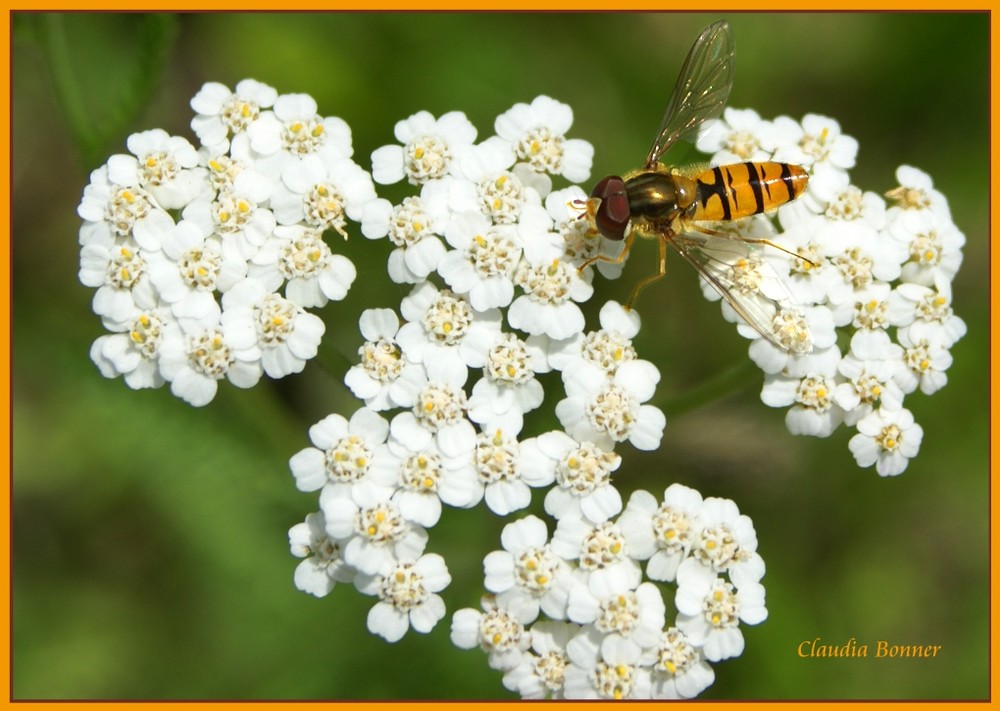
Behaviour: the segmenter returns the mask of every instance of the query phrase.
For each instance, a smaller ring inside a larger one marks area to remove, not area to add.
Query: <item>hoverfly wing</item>
[[[763,337],[782,350],[794,354],[804,354],[812,351],[812,341],[808,326],[801,316],[787,287],[767,261],[761,258],[759,249],[741,240],[738,236],[728,237],[698,232],[687,232],[667,238],[679,254],[698,271],[704,280],[721,295],[743,321]]]
[[[699,36],[688,53],[669,101],[659,129],[646,159],[645,168],[653,168],[669,147],[679,139],[693,142],[702,123],[720,116],[728,98],[734,77],[734,49],[728,22],[720,20],[707,27]]]

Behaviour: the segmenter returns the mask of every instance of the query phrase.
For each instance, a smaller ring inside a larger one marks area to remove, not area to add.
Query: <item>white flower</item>
[[[122,375],[128,387],[136,389],[161,387],[166,380],[160,370],[160,352],[164,342],[171,339],[183,340],[183,333],[166,309],[159,308],[146,311],[136,310],[133,318],[123,332],[99,336],[91,346],[90,356],[104,377],[112,378]]]
[[[641,569],[632,555],[620,525],[608,521],[598,524],[592,523],[584,518],[564,517],[559,520],[552,539],[551,548],[561,557],[577,564],[577,570],[586,578],[580,577],[589,585],[591,580],[595,581],[594,589],[608,589],[616,584],[602,579],[611,577],[618,579],[627,589],[635,589],[641,581]]]
[[[843,304],[834,310],[834,319],[841,325],[848,325],[854,329],[851,340],[852,347],[861,342],[874,339],[877,343],[882,343],[885,332],[890,326],[903,327],[911,324],[916,314],[912,304],[885,283],[876,283],[857,293],[853,304]]]
[[[775,321],[782,324],[782,340],[794,346],[804,332],[811,338],[812,350],[807,354],[797,353],[792,350],[784,350],[742,324],[738,326],[738,331],[745,337],[753,339],[748,348],[749,358],[766,374],[800,375],[815,369],[818,362],[826,364],[839,357],[839,351],[836,347],[837,334],[831,309],[826,306],[813,306],[780,313]]]
[[[416,382],[425,379],[421,366],[410,361],[403,355],[395,339],[399,328],[398,316],[390,309],[368,309],[362,312],[359,322],[361,332],[366,340],[357,352],[362,361],[348,370],[344,381],[354,394],[374,410],[383,410],[412,405],[414,400],[406,395],[408,391],[404,384],[410,381]]]
[[[963,260],[962,249],[965,243],[965,236],[947,217],[937,212],[928,210],[918,211],[905,210],[894,214],[888,228],[888,233],[899,246],[905,255],[901,273],[901,280],[931,286],[939,277],[949,281],[953,280]]]
[[[579,630],[579,626],[563,622],[544,621],[535,623],[530,629],[531,645],[531,652],[523,655],[519,664],[504,674],[503,682],[505,687],[520,694],[522,698],[533,699],[551,698],[556,699],[564,698],[563,689],[565,671],[569,663],[566,646],[569,641]]]
[[[201,321],[220,311],[214,291],[226,292],[247,276],[247,263],[233,251],[224,255],[220,238],[206,225],[183,219],[163,240],[161,251],[149,255],[149,277],[162,299],[171,305],[171,309],[187,330],[192,330]]]
[[[764,587],[758,583],[747,584],[738,588],[719,577],[709,568],[693,559],[688,559],[682,563],[677,572],[678,587],[675,598],[675,604],[678,611],[677,627],[687,635],[691,644],[701,647],[706,658],[710,661],[717,661],[741,655],[744,648],[744,638],[738,625],[740,621],[753,625],[762,622],[767,616]]]
[[[739,589],[759,582],[765,571],[764,560],[756,553],[757,543],[756,533],[751,520],[748,516],[740,514],[737,505],[732,500],[713,497],[708,497],[701,503],[698,519],[698,531],[692,538],[690,550],[691,558],[701,563],[716,573],[725,573]]]
[[[579,441],[589,441],[604,449],[611,449],[616,442],[629,441],[638,449],[651,450],[658,447],[665,424],[665,418],[661,410],[653,406],[642,404],[652,396],[659,378],[659,371],[648,361],[635,360],[621,365],[610,380],[595,366],[585,363],[562,374],[567,396],[555,406],[557,416],[569,435]]]
[[[840,358],[836,347],[825,351],[832,357],[812,360],[816,368],[801,377],[790,377],[786,375],[766,375],[761,394],[762,403],[770,407],[780,407],[791,406],[786,415],[786,425],[791,433],[823,437],[829,436],[843,420],[843,411],[834,398],[837,385],[836,371]]]
[[[560,175],[575,183],[589,180],[594,148],[589,142],[577,139],[566,139],[565,134],[572,125],[573,115],[570,107],[546,96],[538,96],[529,104],[519,103],[496,118],[495,127],[497,135],[513,144],[515,154],[518,160],[526,162],[534,171]]]
[[[390,278],[397,283],[417,283],[426,279],[429,274],[437,269],[446,249],[440,237],[445,231],[451,216],[448,203],[449,193],[449,183],[444,180],[437,180],[423,184],[420,196],[406,196],[400,204],[394,206],[386,199],[377,199],[367,204],[362,217],[362,232],[369,240],[387,236],[396,248],[390,254],[387,265]]]
[[[823,216],[810,213],[807,218],[785,227],[784,231],[773,238],[774,242],[795,255],[791,257],[776,250],[765,251],[766,260],[779,271],[794,301],[801,307],[826,303],[832,290],[841,282],[841,274],[826,255],[835,251],[824,241],[831,236],[827,228],[829,221]],[[785,266],[784,270],[779,269],[781,265]]]
[[[762,148],[761,137],[768,129],[769,123],[762,120],[759,114],[751,109],[741,110],[733,108],[726,108],[722,119],[706,122],[699,133],[696,145],[699,151],[712,154],[711,165],[722,165],[747,161],[764,161],[771,159],[771,152]]]
[[[847,380],[837,385],[834,396],[836,402],[845,411],[844,422],[852,426],[878,406],[897,410],[902,404],[904,396],[903,390],[897,382],[897,372],[903,365],[903,350],[899,345],[892,343],[887,334],[882,332],[875,338],[852,341],[851,351],[838,363],[838,372]]]
[[[135,310],[150,310],[159,306],[158,296],[150,278],[145,252],[131,239],[119,242],[106,235],[102,235],[81,247],[79,279],[86,286],[98,288],[92,300],[92,310],[101,317],[106,328],[117,331],[124,330],[134,317]]]
[[[401,383],[400,399],[404,406],[412,405],[411,411],[395,416],[393,428],[415,433],[418,428],[433,434],[439,447],[449,456],[457,455],[462,452],[472,452],[475,440],[475,429],[466,417],[467,405],[466,395],[461,385],[464,380],[464,373],[455,370],[442,380],[428,380],[421,369],[412,378]]]
[[[113,156],[108,163],[109,179],[121,185],[139,185],[149,192],[163,209],[181,209],[202,192],[209,190],[206,169],[198,167],[199,157],[197,150],[184,137],[172,136],[160,128],[129,135],[126,146],[135,157],[122,155]]]
[[[636,491],[631,495],[624,512],[618,522],[629,546],[630,555],[639,560],[648,560],[646,574],[651,580],[671,582],[675,579],[677,568],[687,556],[700,530],[700,513],[703,503],[702,495],[694,489],[675,483],[666,489],[661,505],[651,493],[642,490]]]
[[[356,576],[355,585],[362,593],[379,596],[380,601],[369,611],[367,622],[368,630],[392,643],[402,638],[411,626],[417,632],[427,634],[445,614],[445,603],[437,593],[449,586],[451,579],[443,558],[436,554],[426,554],[412,562],[400,562],[382,574]]]
[[[577,584],[571,589],[566,613],[570,620],[582,624],[591,624],[605,636],[601,643],[602,650],[610,649],[614,645],[630,644],[639,649],[647,649],[656,644],[665,622],[665,604],[658,588],[652,582],[643,582],[633,589],[625,576],[602,576],[597,578],[591,577],[587,585]]]
[[[548,370],[544,349],[533,343],[527,343],[511,333],[503,333],[498,330],[494,335],[491,343],[487,344],[483,366],[484,377],[475,383],[469,402],[469,418],[488,431],[500,429],[514,433],[520,432],[523,424],[523,415],[538,407],[543,402],[544,390],[534,374]]]
[[[360,572],[368,575],[383,574],[398,562],[416,560],[423,552],[429,535],[424,528],[407,520],[390,499],[392,492],[390,488],[374,485],[360,485],[338,491],[320,499],[320,504],[326,519],[326,531],[329,536],[342,545],[344,560]]]
[[[638,357],[631,340],[638,334],[640,327],[639,314],[633,310],[626,310],[616,301],[608,301],[602,307],[600,313],[601,330],[589,332],[585,335],[578,334],[571,338],[553,344],[549,360],[553,368],[560,370],[572,369],[580,359],[600,368],[609,376],[614,376],[620,364],[634,360]]]
[[[321,339],[325,331],[325,325],[319,317],[275,293],[269,292],[261,282],[248,278],[227,291],[222,300],[223,308],[221,323],[226,330],[252,333],[261,351],[261,362],[265,373],[274,379],[302,371],[307,360],[315,357]]]
[[[244,170],[234,177],[232,189],[199,199],[189,204],[182,213],[185,220],[195,221],[203,234],[213,232],[220,237],[224,256],[234,251],[246,262],[254,257],[271,236],[276,224],[273,213],[265,206],[270,197],[272,187],[265,175],[253,170]]]
[[[476,203],[480,211],[494,224],[510,224],[518,221],[523,205],[541,205],[541,195],[538,190],[525,184],[517,171],[510,170],[516,160],[511,144],[498,137],[494,136],[476,145],[461,156],[461,174],[476,186]],[[530,177],[538,178],[529,168]]]
[[[514,300],[508,312],[508,320],[512,326],[533,335],[546,335],[554,339],[565,339],[583,331],[585,321],[582,312],[575,302],[587,301],[594,291],[589,281],[591,273],[583,274],[572,264],[557,258],[550,261],[531,262],[523,260],[513,275],[516,282],[526,293]]]
[[[704,659],[699,649],[693,645],[684,633],[676,627],[672,627],[662,632],[659,644],[656,649],[656,658],[652,668],[652,680],[653,684],[652,699],[687,699],[694,698],[715,681],[715,674],[712,668]]]
[[[448,379],[459,385],[464,385],[469,367],[482,367],[485,363],[485,352],[500,332],[500,314],[498,310],[474,311],[466,298],[457,296],[449,290],[439,290],[432,282],[423,282],[415,286],[408,296],[403,298],[400,308],[402,315],[408,322],[401,327],[396,335],[396,341],[409,360],[423,364],[430,380]]]
[[[332,252],[318,230],[298,224],[286,226],[279,226],[274,229],[274,236],[254,259],[250,269],[250,276],[261,280],[270,288],[277,289],[283,280],[287,280],[285,295],[292,302],[305,308],[325,306],[329,300],[339,301],[345,297],[357,275],[354,265],[347,257]]]
[[[455,215],[444,234],[448,242],[454,249],[441,257],[437,271],[454,292],[468,295],[472,306],[479,311],[508,306],[513,298],[513,274],[521,256],[523,244],[516,227],[512,225],[492,225],[483,214],[468,212]]]
[[[450,638],[453,644],[462,649],[471,649],[478,646],[489,655],[488,660],[491,668],[505,670],[513,669],[520,663],[531,642],[531,636],[525,629],[525,624],[531,619],[530,608],[511,609],[498,605],[494,595],[485,595],[481,601],[484,612],[469,608],[460,609],[453,616]]]
[[[487,508],[502,517],[528,506],[531,500],[530,486],[541,486],[552,481],[540,482],[532,478],[525,468],[520,452],[520,445],[515,436],[500,429],[491,431],[487,430],[477,436],[474,463]]]
[[[887,210],[885,200],[879,195],[870,191],[863,191],[853,184],[848,186],[831,196],[823,212],[828,221],[848,224],[853,222],[878,231],[884,230],[887,223]]]
[[[588,441],[579,442],[561,431],[553,431],[525,441],[521,445],[522,463],[528,483],[536,482],[548,484],[554,481],[558,484],[547,493],[545,500],[545,511],[557,519],[582,515],[596,523],[604,522],[621,511],[622,503],[621,496],[611,483],[611,474],[620,466],[621,458],[616,453],[604,450]]]
[[[173,219],[155,200],[148,191],[139,186],[137,172],[128,168],[131,156],[120,156],[126,169],[122,171],[111,170],[119,165],[118,157],[112,156],[108,163],[92,172],[89,184],[85,187],[82,200],[77,210],[79,215],[85,222],[81,232],[81,242],[85,247],[92,239],[100,239],[108,245],[116,238],[123,239],[131,237],[143,248],[152,251],[158,249],[162,239],[174,226]]]
[[[918,386],[924,394],[932,394],[946,385],[947,381],[946,371],[952,364],[954,358],[941,340],[921,338],[914,340],[912,334],[904,329],[897,333],[898,340],[903,349],[903,367],[896,368],[895,379],[905,393],[913,392]]]
[[[458,111],[449,112],[436,119],[428,111],[422,111],[396,123],[394,131],[396,139],[403,145],[387,145],[375,150],[372,154],[373,178],[380,184],[396,183],[405,177],[414,185],[428,182],[457,172],[458,161],[465,152],[470,149],[477,135],[476,129],[463,113]]]
[[[501,535],[503,550],[490,552],[484,559],[485,587],[497,596],[498,604],[509,609],[521,611],[519,619],[528,622],[535,620],[540,610],[552,619],[564,619],[568,595],[573,581],[570,566],[553,552],[549,544],[545,522],[534,516],[528,516],[505,526]]]
[[[442,502],[452,506],[470,508],[480,501],[482,492],[473,463],[473,444],[463,437],[445,438],[446,449],[439,448],[431,431],[418,425],[409,413],[402,413],[394,418],[390,428],[391,434],[386,446],[376,454],[373,473],[379,483],[394,486],[392,500],[405,518],[428,528],[436,525],[440,517]]]
[[[257,383],[262,374],[261,358],[262,354],[252,330],[242,328],[236,329],[227,328],[225,324],[215,323],[204,329],[185,334],[184,338],[172,339],[164,342],[160,350],[161,371],[166,379],[171,381],[171,393],[194,406],[203,406],[212,400],[217,392],[218,381],[224,378],[239,388],[249,388]]]
[[[563,234],[553,230],[553,219],[544,207],[534,204],[527,204],[522,209],[518,218],[517,227],[523,249],[523,259],[532,264],[550,264],[555,261],[567,262],[566,240]],[[589,285],[590,271],[584,278]],[[577,271],[580,264],[573,264]]]
[[[350,158],[353,153],[350,128],[342,119],[335,117],[322,117],[317,114],[317,104],[311,96],[304,94],[289,94],[276,97],[272,111],[261,112],[259,118],[247,127],[250,147],[263,157],[258,162],[259,169],[270,175],[278,175],[291,163],[311,155],[316,155],[329,165],[341,158]]]
[[[243,134],[249,125],[259,117],[261,110],[270,108],[278,96],[276,90],[262,83],[252,79],[244,79],[236,85],[235,91],[231,91],[225,85],[215,82],[205,83],[191,101],[191,106],[197,114],[191,122],[191,127],[201,142],[215,154],[224,153],[229,149],[229,136]]]
[[[808,168],[810,173],[809,191],[822,193],[830,184],[846,179],[846,171],[854,166],[858,149],[857,140],[842,133],[839,123],[834,119],[814,114],[806,114],[800,124],[787,117],[778,117],[771,124],[764,137],[765,147],[773,152],[773,160],[796,164]]]
[[[611,643],[604,644],[602,635],[595,628],[587,626],[567,644],[567,652],[571,662],[565,672],[564,695],[566,699],[649,699],[651,694],[651,677],[649,668],[642,664],[640,648],[617,636],[610,637]]]
[[[907,165],[902,165],[897,168],[895,176],[900,186],[888,192],[888,197],[897,203],[892,212],[907,211],[921,212],[927,209],[951,220],[950,211],[946,197],[933,187],[933,182],[929,175],[917,168]]]
[[[320,231],[334,230],[347,239],[346,219],[361,222],[367,204],[376,199],[375,191],[369,174],[349,158],[340,158],[328,164],[316,155],[310,155],[289,165],[281,172],[281,179],[272,194],[270,204],[278,224],[289,225],[301,222]]]
[[[940,278],[935,280],[935,288],[906,283],[900,285],[895,291],[899,298],[911,308],[915,317],[905,330],[911,342],[923,340],[940,342],[948,349],[965,335],[967,328],[963,320],[955,314],[952,308],[951,283]]]
[[[882,408],[872,412],[857,423],[858,433],[850,439],[849,447],[859,466],[868,467],[875,464],[879,476],[895,476],[905,471],[909,460],[918,453],[923,434],[921,426],[915,422],[911,413],[907,409],[889,410]]]
[[[884,329],[888,327],[889,296],[892,290],[890,284],[880,281],[874,281],[850,294],[850,298],[840,302],[833,306],[831,310],[835,325],[839,327],[850,327],[856,330],[867,329]],[[912,319],[912,309],[909,317]]]
[[[291,457],[289,464],[299,490],[308,492],[326,488],[337,491],[345,488],[349,489],[365,478],[370,468],[376,448],[385,442],[389,431],[389,425],[386,420],[367,407],[362,407],[355,412],[349,421],[339,414],[333,413],[310,427],[309,434],[313,447],[303,449]]]
[[[891,282],[899,278],[901,271],[901,265],[905,258],[905,250],[900,243],[888,238],[882,233],[863,234],[863,230],[856,230],[850,233],[831,235],[821,232],[818,236],[827,246],[827,255],[838,272],[840,279],[831,283],[828,293],[828,301],[832,307],[857,300],[859,294],[871,287],[876,281]]]
[[[226,194],[234,192],[236,177],[246,171],[257,174],[255,181],[262,181],[268,185],[268,194],[278,176],[272,177],[260,175],[253,167],[255,159],[249,155],[242,155],[236,157],[223,153],[212,153],[207,149],[203,147],[199,152],[201,163],[206,167],[211,188],[217,194]]]
[[[341,556],[341,549],[338,543],[330,539],[325,530],[325,521],[322,512],[308,514],[304,522],[295,525],[288,532],[289,543],[292,554],[303,559],[296,568],[294,575],[294,582],[297,589],[318,597],[323,597],[329,593],[338,582],[353,582],[356,570],[345,564]]]

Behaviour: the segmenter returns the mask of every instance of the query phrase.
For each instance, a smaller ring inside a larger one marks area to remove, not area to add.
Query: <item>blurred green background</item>
[[[485,510],[447,511],[429,546],[446,557],[455,582],[444,594],[450,614],[427,638],[412,632],[392,646],[365,631],[370,599],[343,585],[321,601],[294,590],[286,530],[316,508],[316,495],[297,493],[286,462],[307,440],[307,427],[330,412],[351,413],[356,406],[336,372],[311,363],[304,374],[242,392],[226,384],[210,407],[194,410],[162,390],[137,392],[101,377],[87,356],[90,344],[103,331],[78,280],[77,205],[89,171],[123,148],[127,133],[157,126],[192,138],[188,101],[205,81],[263,80],[283,93],[305,92],[353,127],[356,160],[368,168],[370,151],[391,141],[394,122],[418,110],[464,110],[485,138],[497,113],[544,92],[573,106],[573,135],[595,144],[594,178],[635,167],[645,154],[685,53],[712,14],[433,14],[15,15],[13,56],[14,482],[13,678],[15,698],[503,698],[506,694],[481,652],[456,650],[447,639],[451,611],[478,603],[484,554],[497,547],[502,520]],[[736,42],[737,76],[729,105],[754,108],[767,118],[816,112],[835,117],[862,146],[852,180],[865,190],[886,191],[899,164],[914,164],[931,174],[968,241],[953,300],[970,333],[955,346],[949,386],[931,398],[914,393],[905,401],[925,430],[922,451],[902,476],[888,481],[855,466],[843,427],[827,441],[790,436],[782,413],[759,403],[759,373],[726,398],[669,419],[661,449],[645,454],[626,448],[616,484],[625,492],[682,482],[710,495],[730,497],[754,520],[767,569],[768,622],[747,630],[744,656],[716,665],[717,679],[705,698],[984,698],[988,693],[988,14],[728,14]],[[700,294],[693,272],[671,263],[670,277],[646,292],[638,353],[661,367],[661,405],[745,360],[745,343]],[[352,358],[360,342],[355,315],[367,305],[395,307],[406,289],[387,286],[383,268],[389,245],[353,238],[344,248],[361,273],[347,299],[323,310],[329,347]],[[944,649],[932,660],[800,660],[797,645],[820,636],[825,643],[939,644]],[[588,321],[605,298],[623,299],[634,280],[654,268],[652,245],[639,245],[620,282],[600,281]],[[141,88],[162,60],[163,72],[144,94]]]

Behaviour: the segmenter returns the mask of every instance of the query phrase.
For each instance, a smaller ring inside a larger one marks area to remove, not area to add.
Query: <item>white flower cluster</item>
[[[288,531],[298,589],[325,597],[339,581],[377,599],[367,618],[368,630],[391,642],[433,629],[446,613],[441,593],[452,581],[445,560],[426,548],[444,507],[485,506],[501,517],[529,507],[532,488],[545,489],[544,511],[557,522],[550,540],[545,522],[531,515],[504,527],[499,550],[486,555],[484,609],[455,612],[450,637],[459,648],[483,648],[507,688],[527,698],[694,698],[714,681],[713,663],[743,653],[740,626],[765,620],[764,569],[752,523],[733,503],[674,484],[661,500],[639,490],[625,503],[610,479],[620,465],[619,444],[654,451],[662,438],[666,417],[651,401],[661,373],[635,352],[640,317],[612,301],[602,306],[599,329],[588,331],[579,304],[591,298],[594,270],[615,279],[622,264],[593,258],[615,251],[566,206],[586,201],[578,185],[553,190],[553,176],[574,184],[589,179],[593,147],[568,135],[572,109],[544,95],[502,113],[485,141],[463,113],[418,113],[395,125],[397,143],[373,151],[371,175],[352,160],[351,130],[342,119],[319,116],[314,99],[245,80],[234,89],[207,83],[191,101],[199,147],[158,129],[129,136],[127,149],[93,173],[80,205],[81,282],[96,289],[92,306],[109,332],[94,342],[90,355],[105,377],[121,376],[132,389],[163,386],[196,407],[212,401],[222,378],[241,388],[299,371],[316,355],[325,324],[307,309],[345,298],[357,272],[323,237],[332,230],[347,239],[349,220],[370,240],[389,238],[388,277],[412,288],[397,308],[368,308],[359,317],[362,344],[344,382],[362,404],[348,417],[333,413],[309,429],[311,445],[290,458],[297,488],[319,494],[319,510]],[[919,448],[922,432],[902,403],[917,388],[929,394],[945,385],[951,347],[966,330],[951,308],[951,286],[965,241],[927,175],[904,165],[887,202],[849,184],[858,144],[827,118],[761,120],[755,112],[729,110],[698,139],[716,163],[771,159],[801,165],[811,174],[808,192],[776,213],[735,227],[781,248],[761,251],[798,303],[812,333],[812,352],[790,355],[740,322],[753,361],[765,372],[764,403],[789,408],[786,420],[792,433],[829,436],[840,423],[858,427],[849,445],[860,465],[899,475]],[[562,429],[526,428],[526,417],[540,407],[557,371],[565,393],[553,407]],[[408,181],[414,192],[396,204],[376,196],[373,180],[381,185]],[[673,585],[676,615],[668,626],[663,584]],[[725,318],[740,321],[724,303]]]
[[[739,333],[754,340],[748,354],[766,375],[760,399],[770,407],[787,407],[786,424],[791,433],[827,437],[842,423],[858,429],[848,445],[860,467],[875,466],[879,476],[900,475],[919,450],[923,431],[903,404],[904,396],[918,389],[929,395],[945,385],[952,358],[949,349],[966,333],[965,323],[953,313],[951,283],[961,263],[965,238],[952,221],[947,201],[924,172],[902,165],[895,174],[900,185],[882,197],[851,184],[848,170],[855,165],[858,141],[842,133],[836,120],[809,114],[799,123],[785,116],[766,122],[753,110],[726,109],[723,119],[705,125],[697,144],[699,149],[712,155],[713,165],[748,160],[773,160],[802,165],[811,176],[806,194],[780,209],[775,217],[758,216],[747,230],[788,250],[766,249],[763,257],[783,277],[811,327],[814,349],[804,356],[785,353],[740,323]],[[723,314],[733,322],[739,317],[724,303]],[[705,286],[706,298],[717,299],[717,293]]]
[[[757,624],[767,618],[764,588],[760,583],[765,568],[752,523],[730,499],[704,498],[695,490],[675,483],[666,490],[662,503],[647,491],[635,491],[621,517],[593,519],[580,513],[560,518],[550,541],[543,521],[531,515],[505,526],[501,539],[503,550],[490,553],[485,560],[485,586],[491,593],[482,599],[482,611],[469,608],[454,613],[451,638],[458,647],[485,650],[490,666],[504,672],[503,685],[525,698],[612,699],[664,699],[693,698],[714,682],[714,669],[708,664],[741,655],[745,643],[738,623]],[[666,606],[658,582],[675,584],[673,623],[667,626]],[[647,561],[644,580],[639,561]]]
[[[424,111],[396,124],[397,144],[373,152],[373,176],[378,183],[408,181],[420,191],[395,205],[379,198],[367,204],[361,230],[370,239],[389,238],[394,246],[387,268],[392,280],[414,285],[397,310],[371,307],[361,315],[360,362],[349,370],[344,381],[363,404],[349,418],[333,413],[310,429],[311,444],[289,462],[300,491],[319,491],[320,510],[290,530],[291,551],[303,559],[295,573],[296,586],[313,595],[324,596],[339,582],[352,581],[361,592],[379,597],[368,618],[369,631],[395,642],[411,628],[425,633],[446,613],[439,594],[451,577],[441,557],[425,553],[430,529],[438,523],[444,505],[467,508],[481,503],[502,517],[529,506],[532,488],[545,488],[544,510],[560,522],[561,554],[541,553],[524,604],[534,612],[528,621],[517,606],[520,623],[533,621],[541,609],[553,621],[570,620],[590,638],[601,628],[593,618],[566,617],[570,582],[582,583],[573,604],[596,614],[602,602],[592,595],[639,597],[653,614],[641,647],[644,655],[665,627],[659,589],[649,583],[640,588],[640,565],[628,555],[612,518],[622,513],[623,499],[610,480],[620,463],[619,442],[647,451],[658,447],[666,420],[660,410],[648,404],[660,376],[656,366],[638,358],[632,340],[641,328],[638,315],[611,301],[600,310],[600,329],[588,332],[578,303],[591,297],[592,270],[579,268],[602,248],[602,240],[571,215],[566,204],[585,195],[578,186],[552,191],[552,176],[586,180],[593,150],[588,143],[564,137],[573,120],[569,107],[543,96],[510,109],[495,120],[496,135],[475,144],[477,131],[462,113],[452,112],[437,119]],[[688,632],[669,630],[671,648],[699,682],[681,682],[681,695],[693,696],[712,681],[711,670],[694,659],[713,633],[693,623]],[[526,416],[541,405],[545,393],[538,377],[550,371],[560,371],[566,395],[554,407],[562,429],[524,437]],[[508,551],[545,538],[545,524],[533,517],[508,526],[503,538]],[[500,592],[492,564],[508,565],[509,552],[486,556],[488,589]],[[595,550],[587,569],[579,561],[585,540],[614,550]],[[655,543],[639,531],[633,535],[654,555]],[[619,562],[602,573],[606,554]],[[589,579],[605,583],[588,593]],[[622,610],[622,625],[636,609]],[[501,595],[498,609],[505,609],[509,596]],[[728,648],[717,659],[739,652]],[[703,615],[691,607],[692,620]]]
[[[344,298],[357,273],[349,258],[334,253],[322,236],[331,229],[346,238],[347,220],[359,222],[367,205],[377,197],[369,174],[352,161],[351,131],[342,119],[318,116],[316,102],[305,94],[278,95],[274,88],[246,79],[233,91],[218,83],[207,83],[191,101],[199,147],[159,129],[134,134],[127,139],[128,154],[115,155],[92,174],[78,211],[84,222],[80,232],[81,254],[80,281],[96,290],[92,306],[110,333],[96,339],[90,355],[105,377],[121,376],[132,389],[158,387],[170,381],[172,393],[197,407],[211,402],[223,377],[238,387],[252,387],[264,373],[276,379],[302,370],[306,361],[314,357],[325,328],[321,319],[305,310]]]

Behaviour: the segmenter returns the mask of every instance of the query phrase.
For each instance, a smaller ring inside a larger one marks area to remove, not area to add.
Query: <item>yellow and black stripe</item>
[[[794,199],[804,191],[809,177],[801,166],[786,163],[772,162],[746,162],[720,166],[700,172],[695,178],[697,185],[696,208],[690,219],[698,221],[734,220],[772,210]]]

